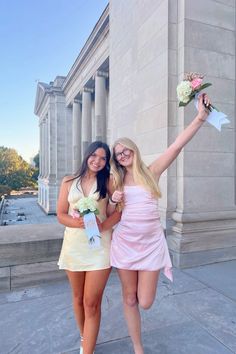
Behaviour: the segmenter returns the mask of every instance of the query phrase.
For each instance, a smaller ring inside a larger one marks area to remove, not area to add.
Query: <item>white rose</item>
[[[79,210],[80,213],[84,213],[82,212],[89,210],[92,212],[96,211],[97,207],[97,203],[96,202],[93,198],[89,197],[83,197],[85,198],[81,198],[75,205],[75,209]]]
[[[91,212],[92,210],[92,212],[96,210],[96,203],[94,199],[90,197],[90,199],[88,196],[87,203],[87,207]]]
[[[190,82],[188,81],[182,81],[177,87],[177,93],[178,99],[179,101],[184,103],[188,103],[190,96],[192,92],[192,88]]]
[[[87,207],[87,203],[86,198],[81,198],[78,202],[75,207],[80,211],[78,212],[82,212],[81,213],[88,209]]]

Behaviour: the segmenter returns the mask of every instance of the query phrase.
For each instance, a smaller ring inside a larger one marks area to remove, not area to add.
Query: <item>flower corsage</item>
[[[91,197],[84,197],[79,200],[74,206],[74,211],[73,209],[72,216],[74,218],[83,216],[84,221],[86,234],[88,238],[89,247],[92,248],[99,248],[100,246],[100,242],[101,238],[96,219],[95,215],[99,215],[99,211],[97,208],[97,203],[95,199]]]

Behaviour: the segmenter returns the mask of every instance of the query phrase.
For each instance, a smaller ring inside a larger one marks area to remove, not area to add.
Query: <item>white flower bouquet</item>
[[[101,238],[96,219],[95,215],[99,215],[99,211],[97,208],[97,202],[94,198],[90,197],[83,197],[85,198],[81,198],[74,206],[74,209],[72,215],[73,218],[79,217],[83,217],[84,219],[85,229],[87,237],[88,237],[89,247],[94,249],[100,247],[100,240]]]
[[[75,205],[74,208],[79,211],[80,216],[83,216],[91,212],[98,216],[99,212],[97,208],[97,203],[95,199],[91,197],[83,197],[85,198],[81,198]]]
[[[179,107],[184,106],[185,106],[189,103],[194,99],[196,94],[213,84],[209,83],[202,84],[204,76],[198,73],[186,73],[184,79],[177,87],[177,95],[179,102]]]
[[[186,73],[184,79],[177,87],[176,92],[177,90],[177,96],[179,103],[179,107],[184,107],[190,103],[194,98],[194,103],[196,108],[198,108],[198,98],[200,91],[201,91],[212,85],[210,82],[203,84],[203,80],[204,76],[198,73]],[[210,124],[214,126],[217,130],[221,131],[221,125],[230,123],[229,119],[225,118],[228,117],[211,104],[205,108],[209,110],[209,114],[207,120]]]

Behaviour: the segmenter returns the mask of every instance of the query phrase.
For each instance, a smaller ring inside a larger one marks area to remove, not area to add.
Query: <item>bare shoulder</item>
[[[62,179],[62,183],[66,183],[70,181],[73,181],[75,177],[76,176],[71,175],[70,176],[66,176]]]
[[[72,175],[70,176],[65,176],[62,180],[61,187],[65,187],[70,188],[75,178],[76,177]]]

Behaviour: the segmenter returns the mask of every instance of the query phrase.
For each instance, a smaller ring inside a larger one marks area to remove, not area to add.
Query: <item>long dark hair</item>
[[[106,162],[104,168],[98,172],[96,176],[97,180],[97,188],[95,192],[99,192],[99,199],[102,199],[106,197],[107,191],[107,185],[109,180],[110,174],[110,150],[107,144],[101,141],[95,141],[90,144],[85,152],[83,160],[80,168],[76,174],[74,178],[78,178],[77,187],[78,189],[78,183],[85,175],[88,169],[87,162],[90,156],[99,148],[103,148],[105,152],[106,156]]]

